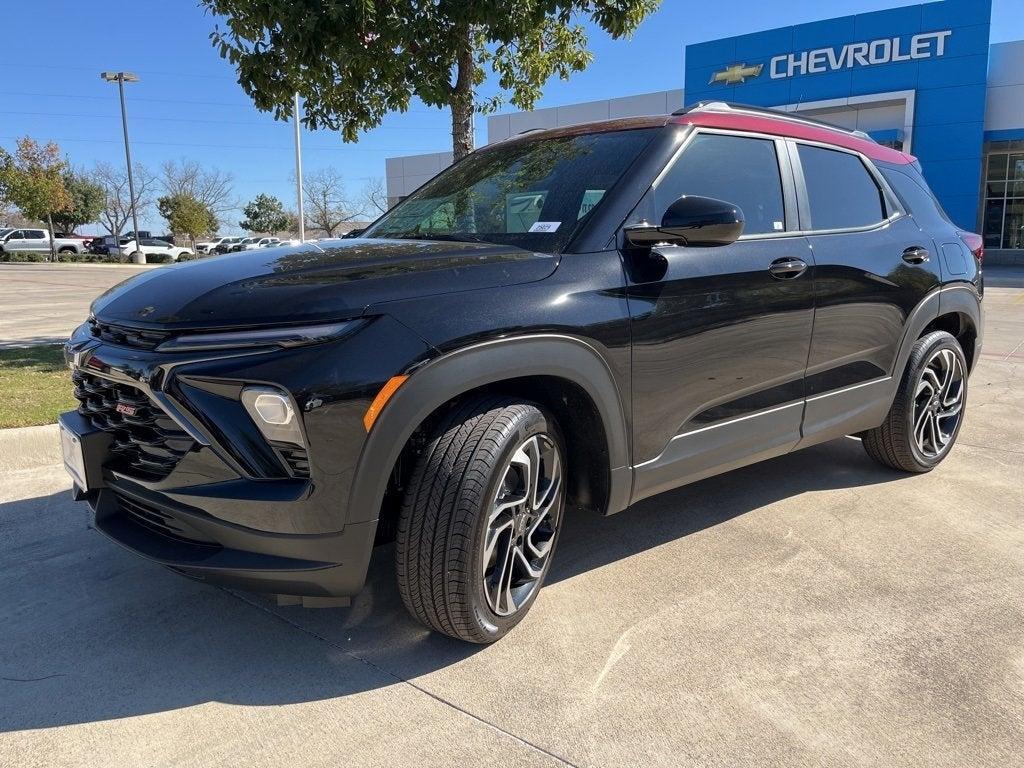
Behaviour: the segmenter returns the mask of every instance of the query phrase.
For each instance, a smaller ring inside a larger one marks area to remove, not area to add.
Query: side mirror
[[[642,223],[625,228],[626,241],[630,246],[648,248],[656,244],[709,247],[727,245],[736,241],[742,233],[745,221],[742,211],[734,204],[713,198],[697,196],[683,196],[670,205],[664,215],[660,226]]]

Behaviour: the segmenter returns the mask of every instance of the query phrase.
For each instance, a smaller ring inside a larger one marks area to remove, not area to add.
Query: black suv
[[[362,588],[374,545],[393,540],[398,584],[409,611],[434,630],[480,644],[500,638],[527,613],[551,565],[566,505],[612,514],[644,498],[695,480],[845,435],[857,435],[872,458],[903,472],[928,472],[950,452],[963,420],[968,375],[980,352],[982,324],[981,239],[951,224],[924,182],[916,159],[855,133],[794,116],[715,103],[663,117],[628,119],[530,133],[478,150],[429,182],[355,238],[239,253],[163,268],[128,280],[100,297],[66,346],[80,408],[61,417],[62,441],[76,496],[92,504],[96,528],[126,547],[183,575],[312,604],[346,600]]]

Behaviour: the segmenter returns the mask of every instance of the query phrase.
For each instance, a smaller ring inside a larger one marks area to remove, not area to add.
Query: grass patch
[[[42,345],[26,348],[0,350],[0,428],[19,427],[54,423],[60,413],[73,409],[77,406],[68,368],[60,345]]]

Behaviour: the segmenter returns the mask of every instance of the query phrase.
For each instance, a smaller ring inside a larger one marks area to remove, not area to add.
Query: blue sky
[[[186,158],[233,173],[237,197],[245,201],[264,191],[293,204],[293,156],[291,126],[256,111],[235,81],[231,67],[217,56],[207,38],[216,20],[190,1],[106,0],[102,4],[77,0],[37,0],[6,5],[3,25],[6,30],[35,29],[35,34],[6,33],[0,70],[0,146],[10,149],[18,135],[57,140],[74,165],[87,167],[99,160],[124,163],[116,86],[100,81],[100,70],[124,70],[138,72],[142,82],[126,86],[134,161],[156,170],[164,160]],[[551,81],[539,107],[682,87],[684,46],[692,43],[792,24],[908,4],[884,0],[774,0],[734,0],[724,3],[665,0],[660,10],[647,20],[632,40],[613,42],[596,31],[591,34],[592,66],[568,82]],[[308,169],[331,165],[343,171],[351,192],[357,192],[370,177],[383,177],[386,156],[450,149],[448,112],[419,107],[407,113],[393,115],[355,144],[346,144],[331,132],[304,133],[304,166]],[[1024,38],[1024,4],[1018,0],[993,0],[992,43]],[[477,143],[486,141],[485,119],[477,118]]]

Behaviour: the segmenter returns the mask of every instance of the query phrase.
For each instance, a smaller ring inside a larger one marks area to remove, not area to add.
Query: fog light
[[[285,392],[267,386],[254,386],[243,389],[241,396],[243,404],[256,425],[267,439],[272,442],[284,442],[304,446],[302,435],[291,399]]]
[[[266,422],[273,425],[286,425],[293,419],[294,413],[287,398],[280,394],[263,392],[257,395],[254,401],[254,408],[259,416]]]

